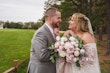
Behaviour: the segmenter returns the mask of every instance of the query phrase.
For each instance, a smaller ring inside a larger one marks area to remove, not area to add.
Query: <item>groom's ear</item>
[[[48,19],[51,20],[53,18],[50,16],[48,16]]]

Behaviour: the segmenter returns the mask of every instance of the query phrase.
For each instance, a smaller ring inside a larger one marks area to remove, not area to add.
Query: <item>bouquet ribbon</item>
[[[59,69],[59,73],[65,73],[66,62],[62,62]]]

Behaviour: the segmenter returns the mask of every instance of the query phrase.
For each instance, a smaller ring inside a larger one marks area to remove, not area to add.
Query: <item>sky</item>
[[[32,21],[33,22],[37,22],[37,20],[42,18],[44,11],[44,2],[47,0],[0,0],[0,20],[4,21],[8,21],[21,22],[28,22]]]

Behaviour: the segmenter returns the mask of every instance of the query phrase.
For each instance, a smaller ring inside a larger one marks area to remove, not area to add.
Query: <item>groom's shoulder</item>
[[[44,34],[46,30],[45,29],[43,24],[40,28],[37,29],[39,30],[36,30],[35,34],[42,33]]]
[[[45,32],[46,30],[45,29],[45,25],[43,25],[39,28],[38,28],[37,32]]]

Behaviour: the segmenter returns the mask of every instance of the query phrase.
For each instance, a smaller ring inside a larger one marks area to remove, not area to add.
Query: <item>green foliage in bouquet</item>
[[[83,40],[77,36],[73,36],[78,40],[78,48],[80,48],[80,50],[83,46]]]
[[[76,65],[77,67],[81,67],[79,61],[80,60],[76,61]]]
[[[74,37],[78,40],[78,48],[81,49],[82,49],[83,45],[83,40],[77,36]],[[76,62],[76,66],[81,67],[81,66],[79,62],[79,60]],[[81,58],[85,55],[80,54],[79,57],[80,58]]]
[[[60,36],[61,38],[64,34],[64,31],[60,31]]]
[[[56,59],[56,57],[60,57],[59,56],[58,52],[55,52],[54,48],[54,44],[52,43],[51,43],[48,49],[50,53],[50,59],[52,63],[55,63]]]

